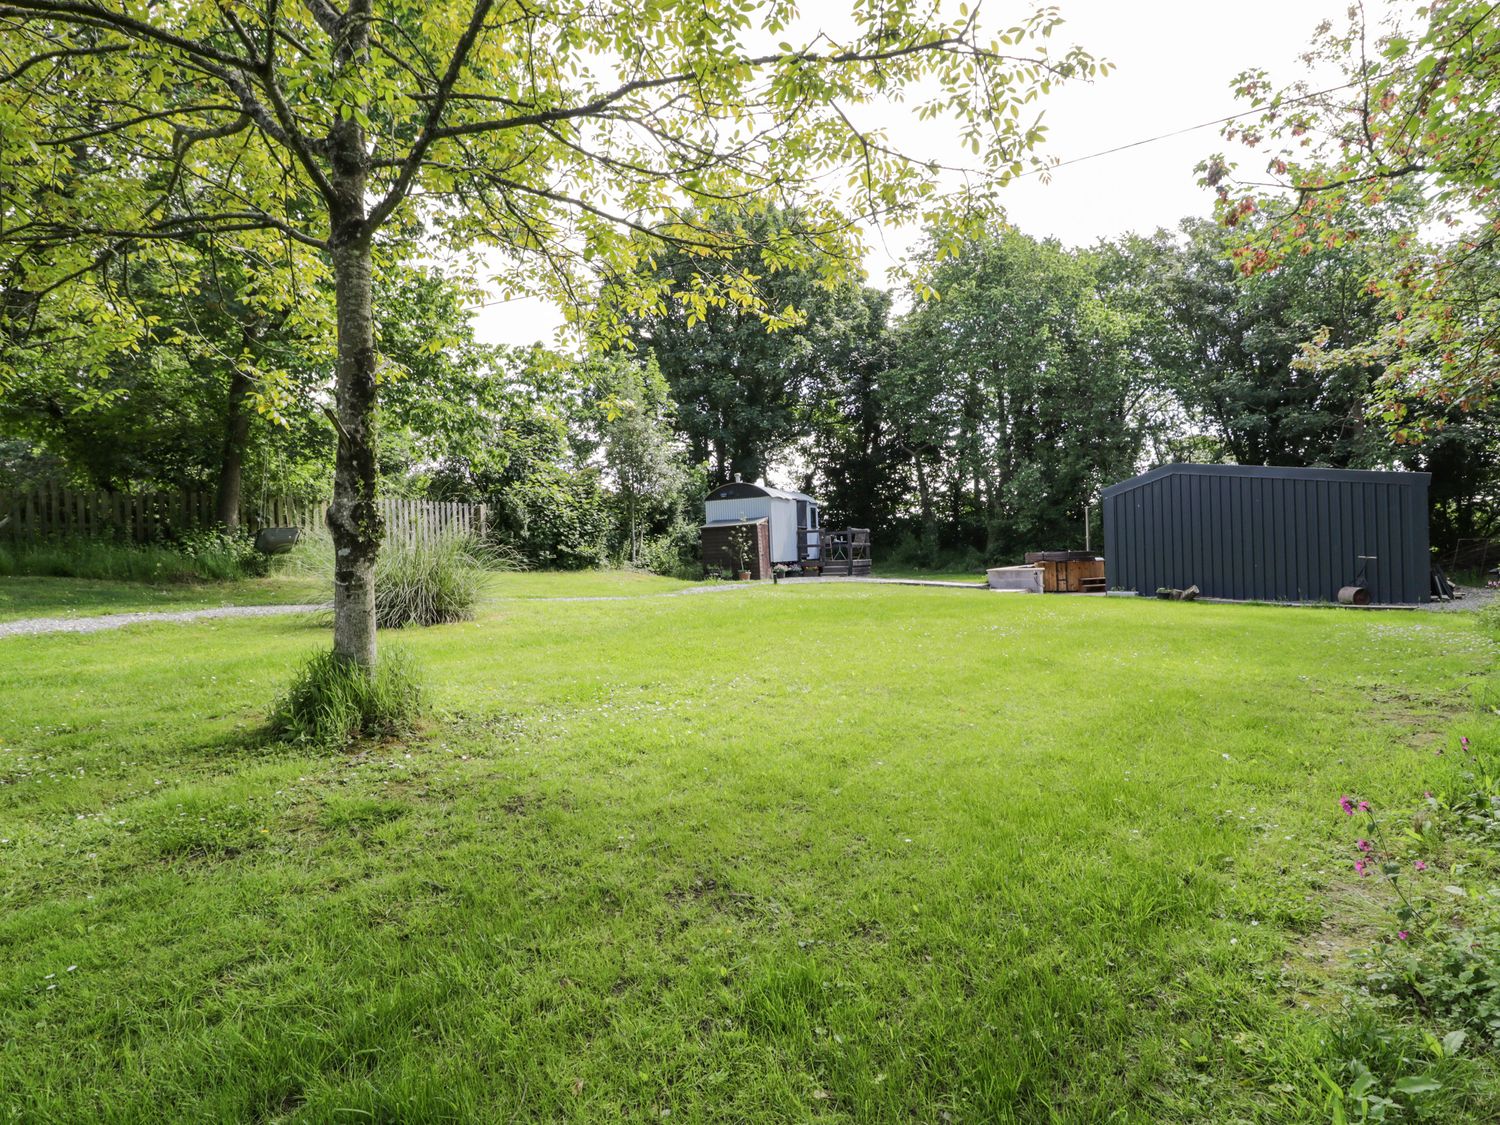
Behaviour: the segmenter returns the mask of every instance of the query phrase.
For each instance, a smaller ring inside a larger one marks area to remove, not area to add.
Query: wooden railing
[[[21,544],[77,537],[98,538],[137,543],[168,541],[181,532],[210,527],[216,522],[213,494],[199,491],[137,494],[79,490],[47,485],[29,491],[0,493],[0,542]],[[425,543],[450,534],[467,534],[482,538],[487,530],[487,506],[483,504],[392,498],[378,500],[388,539]],[[296,526],[310,532],[324,528],[328,502],[278,497],[244,500],[238,516],[242,527]]]

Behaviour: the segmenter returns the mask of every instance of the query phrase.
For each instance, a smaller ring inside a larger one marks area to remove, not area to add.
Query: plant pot
[[[738,572],[738,579],[741,581],[749,581],[751,578],[751,572],[748,570],[742,570]]]

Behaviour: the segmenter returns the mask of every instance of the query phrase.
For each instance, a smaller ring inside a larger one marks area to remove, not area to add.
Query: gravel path
[[[187,611],[165,612],[137,612],[75,617],[49,617],[25,619],[0,623],[0,637],[37,635],[51,633],[91,633],[120,628],[131,624],[157,622],[186,622],[209,618],[253,617],[314,612],[330,608],[325,604],[233,606]]]
[[[1454,601],[1438,602],[1430,602],[1418,607],[1423,610],[1441,612],[1477,611],[1500,598],[1500,590],[1467,586],[1460,589],[1464,596]]]

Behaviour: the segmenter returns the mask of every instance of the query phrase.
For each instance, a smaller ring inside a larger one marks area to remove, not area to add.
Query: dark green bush
[[[648,569],[657,574],[690,580],[703,577],[699,526],[685,521],[676,521],[662,534],[646,538],[642,548],[641,562]]]
[[[325,650],[309,660],[273,710],[270,721],[271,734],[284,740],[320,746],[339,746],[361,738],[394,737],[411,733],[422,708],[425,695],[411,658],[401,649],[385,648],[372,677],[360,667]]]
[[[572,472],[556,466],[544,466],[532,476],[517,482],[495,498],[493,536],[496,542],[510,547],[533,567],[567,569],[597,567],[606,561],[610,519],[596,471]]]

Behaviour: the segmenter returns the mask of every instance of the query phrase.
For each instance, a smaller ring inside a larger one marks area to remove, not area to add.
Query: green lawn
[[[289,574],[237,581],[176,583],[159,585],[123,581],[37,577],[0,577],[0,621],[39,617],[68,617],[130,612],[177,611],[233,605],[245,605],[314,603],[328,599],[319,582],[307,575]]]
[[[497,598],[631,597],[672,592],[704,583],[692,583],[656,575],[648,572],[617,569],[578,571],[531,571],[500,573],[492,576],[489,585],[490,596]]]
[[[657,1121],[1276,1122],[1328,1120],[1317,1074],[1358,1052],[1327,955],[1375,934],[1374,890],[1349,872],[1350,825],[1334,804],[1342,792],[1397,806],[1457,782],[1459,732],[1494,753],[1497,729],[1474,718],[1471,695],[1497,657],[1471,616],[1313,611],[1123,600],[1004,597],[896,586],[767,586],[710,596],[542,603],[520,592],[620,590],[617,578],[506,576],[479,621],[385,638],[413,650],[433,687],[435,716],[420,739],[328,755],[262,744],[255,729],[297,659],[328,642],[326,631],[295,617],[134,627],[113,634],[0,639],[0,1107],[23,1121]],[[1500,1109],[1493,1063],[1468,1062],[1436,1121],[1494,1121]]]
[[[984,585],[988,582],[984,570],[967,571],[950,569],[929,570],[913,567],[886,566],[876,563],[872,570],[873,576],[881,578],[908,579],[928,581],[961,582]]]
[[[157,585],[100,580],[23,577],[0,577],[0,621],[52,616],[85,616],[113,613],[188,610],[233,605],[320,603],[331,599],[320,580],[306,573],[294,572],[238,581],[181,583]],[[693,584],[636,571],[599,570],[566,572],[516,572],[490,575],[487,584],[487,598],[573,597],[619,597],[663,593],[688,587]]]

